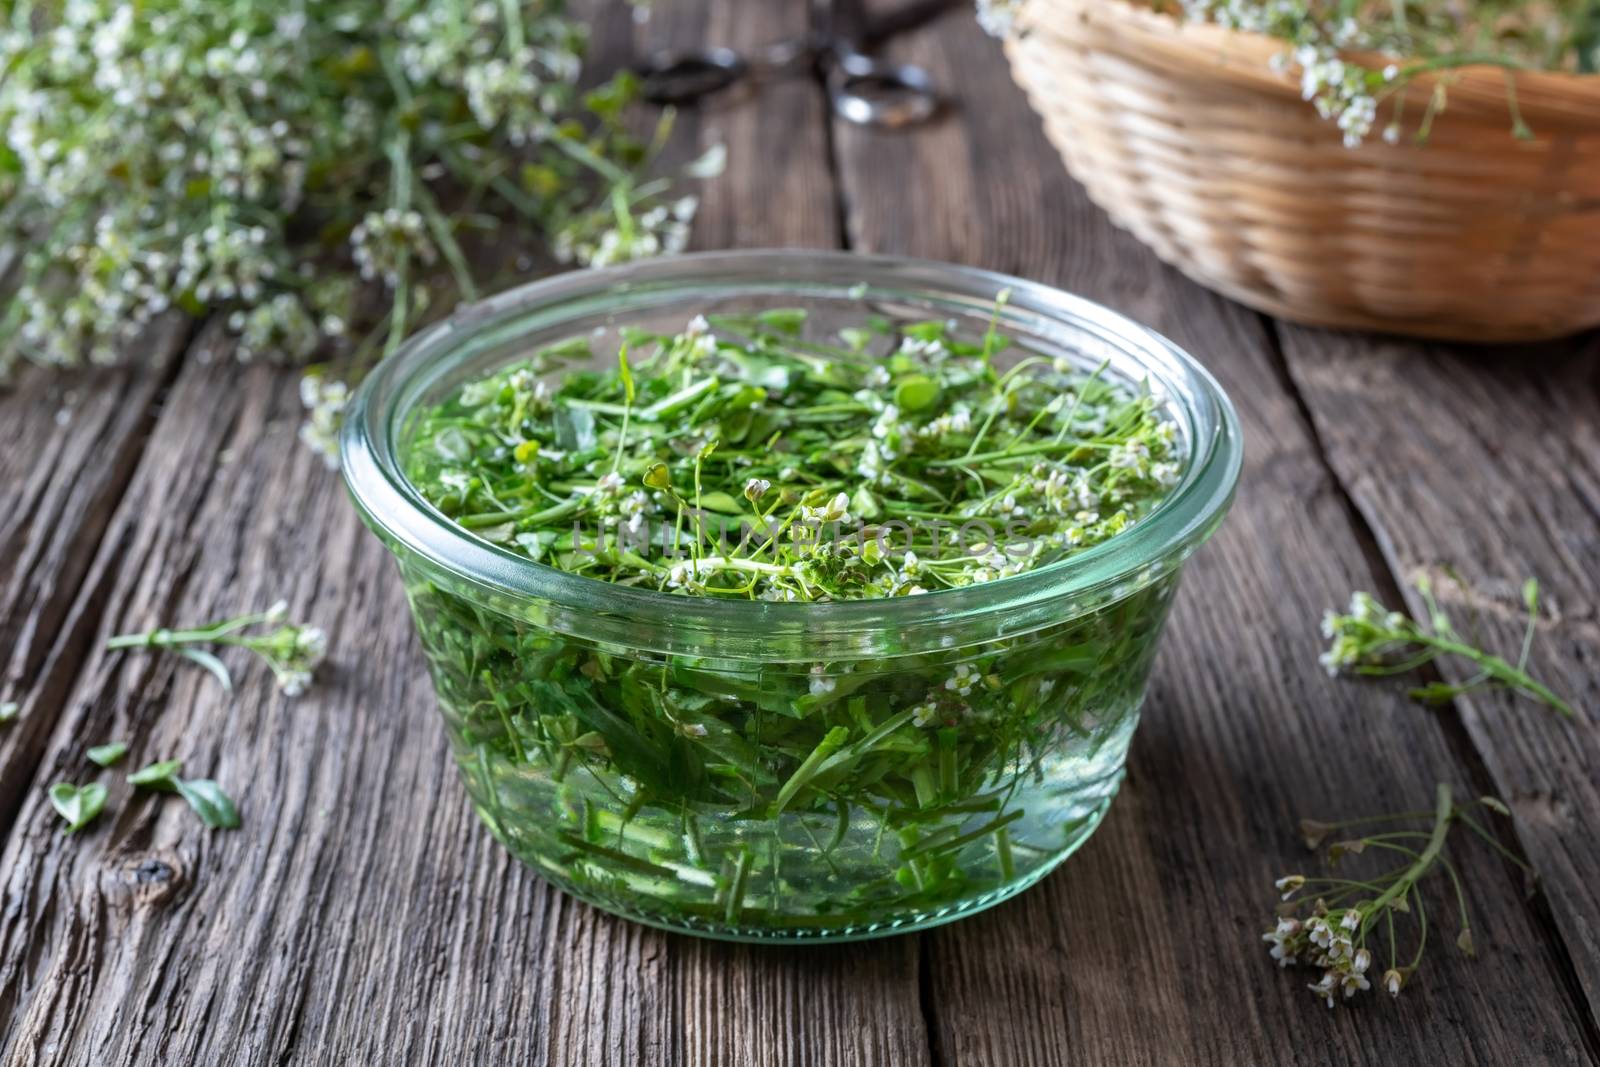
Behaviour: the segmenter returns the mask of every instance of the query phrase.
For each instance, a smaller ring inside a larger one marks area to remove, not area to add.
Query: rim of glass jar
[[[981,269],[911,258],[816,250],[774,249],[697,253],[547,277],[466,306],[412,337],[368,375],[352,397],[340,436],[341,466],[349,493],[365,520],[393,552],[405,551],[455,592],[486,597],[502,613],[528,607],[530,617],[575,636],[678,654],[761,658],[777,642],[788,640],[786,659],[815,659],[883,650],[875,638],[891,632],[894,651],[905,654],[1015,635],[1071,619],[1137,589],[1177,565],[1214,531],[1231,504],[1242,462],[1240,431],[1232,404],[1208,371],[1167,338],[1095,302],[1040,283]],[[817,603],[699,598],[620,585],[552,568],[472,536],[431,506],[403,475],[396,446],[405,420],[428,387],[480,353],[497,351],[515,337],[553,329],[582,315],[605,311],[616,320],[698,289],[710,299],[747,294],[944,301],[990,315],[998,292],[1010,290],[999,320],[1003,331],[1028,334],[1019,324],[1049,322],[1095,336],[1129,356],[1168,390],[1189,451],[1179,482],[1146,517],[1108,541],[1053,564],[990,582],[911,596]]]

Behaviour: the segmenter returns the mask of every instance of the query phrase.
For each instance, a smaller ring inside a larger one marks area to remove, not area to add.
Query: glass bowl
[[[1150,667],[1183,561],[1218,526],[1233,496],[1242,458],[1236,415],[1210,374],[1164,338],[1094,303],[1045,286],[976,269],[907,259],[787,250],[701,254],[552,277],[459,310],[379,365],[354,396],[342,435],[343,470],[356,508],[397,559],[463,783],[481,817],[507,849],[563,889],[606,910],[653,925],[722,938],[762,941],[850,940],[927,927],[985,908],[1033,884],[1085,841],[1117,792]],[[623,587],[553,569],[471,535],[434,510],[401,473],[414,416],[467,382],[544,347],[585,338],[602,366],[612,366],[622,328],[676,334],[694,315],[805,307],[807,335],[829,336],[870,316],[948,320],[959,334],[982,336],[1005,289],[999,327],[1014,339],[1000,364],[1029,352],[1064,358],[1150,392],[1175,425],[1185,459],[1178,484],[1148,515],[1106,542],[1056,563],[987,583],[899,598],[827,603],[734,601]]]

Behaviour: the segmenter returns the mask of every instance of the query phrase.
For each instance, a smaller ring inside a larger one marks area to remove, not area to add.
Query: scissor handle
[[[921,123],[933,117],[942,105],[933,78],[922,68],[915,65],[883,62],[861,54],[844,54],[835,57],[835,66],[829,76],[829,92],[832,109],[840,117],[858,125],[897,128]]]
[[[669,51],[654,53],[633,69],[640,79],[641,96],[649,102],[664,105],[687,104],[725,89],[749,73],[749,63],[732,49],[716,47],[694,51]]]

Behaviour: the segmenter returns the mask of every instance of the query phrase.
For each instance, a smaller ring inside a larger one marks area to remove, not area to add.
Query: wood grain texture
[[[1316,662],[1321,611],[1388,576],[1372,571],[1339,489],[1274,358],[1262,320],[1187,283],[1106,222],[1065,175],[1008,79],[997,47],[959,14],[891,49],[894,57],[921,63],[956,94],[955,111],[942,126],[907,136],[836,127],[851,241],[864,250],[909,252],[1011,271],[1076,290],[1152,324],[1206,361],[1239,406],[1248,457],[1238,503],[1223,533],[1191,563],[1151,690],[1123,793],[1098,835],[1038,889],[991,913],[931,934],[924,961],[942,1063],[1334,1063],[1338,1062],[1563,1063],[1583,1061],[1585,1025],[1563,984],[1563,965],[1506,867],[1469,843],[1456,851],[1476,893],[1483,959],[1471,963],[1450,950],[1431,953],[1424,973],[1398,1002],[1331,1014],[1306,995],[1304,972],[1278,972],[1257,941],[1275,902],[1269,881],[1305,861],[1291,828],[1296,815],[1352,815],[1426,805],[1435,779],[1467,784],[1470,772],[1430,714],[1408,706],[1394,687],[1365,687],[1327,680]]]
[[[345,501],[342,488],[293,437],[300,414],[294,374],[231,366],[222,336],[211,330],[186,362],[93,557],[74,616],[89,629],[57,713],[33,719],[44,743],[16,777],[22,802],[0,859],[0,1063],[17,1064],[438,1062],[840,1064],[928,1062],[914,939],[878,946],[772,952],[691,941],[615,920],[557,893],[508,857],[477,820],[456,781],[393,566]],[[702,144],[725,140],[733,161],[724,192],[707,195],[695,242],[830,243],[836,230],[820,96],[806,78],[728,100],[684,129]],[[231,700],[205,674],[169,658],[98,652],[109,634],[254,609],[279,597],[334,634],[332,667],[303,699],[283,699],[260,670],[236,659],[241,685]],[[594,26],[605,48],[636,32],[645,44],[714,40],[745,47],[803,29],[803,10],[726,2],[661,8],[639,31],[617,10],[603,12]],[[207,833],[175,799],[132,794],[121,772],[158,757],[182,757],[187,774],[213,776],[239,801],[245,825],[238,833]],[[65,838],[43,792],[49,781],[97,777],[112,785],[106,814],[88,832]],[[93,775],[83,749],[114,737],[132,743],[126,767]],[[782,176],[763,186],[764,165],[782,159]],[[772,211],[772,186],[787,200]]]
[[[67,620],[111,514],[131,479],[162,392],[170,380],[190,332],[186,322],[168,315],[130,346],[128,366],[64,374],[27,367],[0,397],[6,415],[0,419],[0,700],[22,704],[21,719],[0,734],[0,828],[10,824],[32,766],[39,758],[64,689],[83,654],[83,619]]]
[[[1573,723],[1505,694],[1479,691],[1456,701],[1462,720],[1498,791],[1517,812],[1516,833],[1536,869],[1592,1017],[1600,1007],[1600,857],[1590,843],[1595,812],[1600,810],[1600,732],[1600,460],[1600,344],[1595,337],[1536,348],[1472,351],[1396,341],[1355,340],[1346,334],[1284,327],[1281,334],[1284,356],[1337,471],[1389,566],[1404,579],[1421,570],[1433,576],[1444,607],[1464,630],[1513,658],[1523,636],[1522,578],[1539,577],[1547,600],[1531,658],[1531,672],[1565,696],[1580,713]],[[1472,673],[1459,662],[1441,661],[1437,667],[1451,682],[1464,682]],[[1407,581],[1407,606],[1416,613],[1426,610]],[[1463,584],[1451,582],[1444,570],[1458,572]]]

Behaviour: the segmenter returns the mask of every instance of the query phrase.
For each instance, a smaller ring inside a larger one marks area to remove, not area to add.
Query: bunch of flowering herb
[[[612,370],[571,372],[553,386],[544,373],[563,358],[590,357],[582,345],[514,365],[468,385],[423,417],[409,450],[409,475],[426,497],[468,531],[553,566],[602,580],[697,595],[814,601],[907,595],[1014,575],[1100,543],[1130,526],[1178,481],[1180,467],[1174,424],[1158,416],[1154,398],[1041,356],[1028,356],[1002,372],[993,361],[1007,340],[993,329],[980,341],[957,341],[943,322],[865,323],[831,344],[802,339],[803,311],[778,308],[758,315],[699,317],[677,336],[632,335]]]
[[[1114,792],[1159,628],[1174,588],[1171,572],[1158,567],[1105,601],[1064,608],[1062,620],[1030,633],[912,655],[742,665],[689,656],[662,657],[570,636],[539,618],[499,612],[400,560],[458,762],[479,810],[509,848],[573,890],[635,915],[694,928],[861,926],[928,913],[1036,878],[1095,821]],[[1147,390],[1068,360],[1014,351],[997,327],[963,338],[949,322],[891,321],[863,312],[861,324],[826,334],[798,308],[695,318],[677,335],[627,333],[620,353],[599,355],[578,340],[459,387],[412,418],[401,451],[408,476],[430,502],[467,532],[546,564],[605,581],[684,596],[807,601],[902,597],[997,579],[1066,558],[1137,524],[1180,479],[1185,457],[1174,426]]]
[[[649,143],[628,134],[621,116],[636,87],[626,74],[586,94],[576,88],[585,27],[566,15],[563,0],[250,0],[222,5],[203,0],[58,0],[12,5],[0,34],[0,242],[23,250],[20,289],[0,323],[0,372],[15,355],[52,365],[110,361],[119,343],[169,307],[222,317],[238,336],[237,356],[305,362],[331,339],[346,339],[355,368],[391,348],[427,308],[477,294],[477,280],[461,243],[475,232],[547,244],[560,259],[595,265],[682,248],[696,203],[641,175],[669,124]],[[327,429],[314,417],[306,438],[325,449]],[[338,405],[336,395],[317,395],[323,424]],[[389,310],[374,315],[373,290]]]
[[[1517,137],[1533,136],[1517,107],[1515,76],[1518,71],[1562,71],[1582,73],[1600,72],[1600,3],[1595,0],[1300,0],[1148,0],[1154,9],[1236,30],[1262,34],[1283,40],[1286,48],[1274,62],[1276,69],[1299,71],[1303,96],[1343,131],[1348,146],[1360,145],[1386,110],[1385,141],[1399,142],[1407,117],[1407,88],[1415,78],[1473,66],[1497,66],[1506,72],[1509,126]],[[1020,13],[1032,4],[1047,4],[1051,0],[978,0],[980,21],[997,36],[1014,32]],[[1426,142],[1435,118],[1447,106],[1447,84],[1440,80],[1429,94],[1414,136]],[[1380,65],[1350,60],[1350,52],[1375,54],[1388,60]]]
[[[300,696],[310,684],[315,670],[326,655],[327,635],[321,628],[288,622],[286,602],[279,601],[263,612],[251,613],[196,627],[177,629],[160,628],[144,633],[115,636],[107,641],[107,650],[146,649],[170,651],[208,670],[229,693],[233,687],[231,673],[221,660],[201,646],[212,645],[241,647],[257,655],[270,667],[279,688],[288,696]],[[256,625],[272,627],[267,632],[245,633]]]
[[[1505,805],[1491,796],[1458,806],[1448,784],[1437,785],[1434,809],[1333,822],[1301,820],[1307,846],[1315,852],[1330,836],[1352,827],[1379,827],[1382,831],[1332,842],[1326,853],[1331,866],[1350,856],[1372,852],[1395,862],[1378,873],[1354,878],[1289,874],[1274,882],[1282,898],[1276,924],[1261,936],[1281,968],[1297,965],[1319,968],[1324,973],[1307,988],[1329,1007],[1371,988],[1374,976],[1383,990],[1396,997],[1421,964],[1429,939],[1429,911],[1419,883],[1442,867],[1451,885],[1459,918],[1455,943],[1467,956],[1475,955],[1465,882],[1443,850],[1452,829],[1461,825],[1507,859],[1532,874],[1527,865],[1498,842],[1488,828],[1472,814],[1477,807],[1508,815]],[[1403,825],[1432,818],[1428,830]],[[1403,935],[1408,924],[1414,929],[1414,941]]]
[[[1413,581],[1427,608],[1428,622],[1417,621],[1400,612],[1387,610],[1368,592],[1354,593],[1347,613],[1327,612],[1322,624],[1323,634],[1333,642],[1319,659],[1330,674],[1351,673],[1366,676],[1387,676],[1414,671],[1442,656],[1459,657],[1476,667],[1475,675],[1460,684],[1436,682],[1411,689],[1411,697],[1429,703],[1446,703],[1460,695],[1488,687],[1503,687],[1573,718],[1575,713],[1566,701],[1526,672],[1539,615],[1539,585],[1532,577],[1523,582],[1522,597],[1528,617],[1519,656],[1515,664],[1480,649],[1462,636],[1434,597],[1431,578],[1420,572]]]

